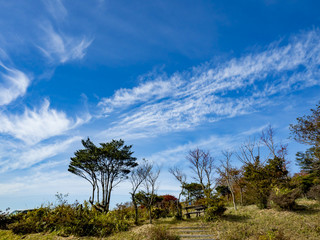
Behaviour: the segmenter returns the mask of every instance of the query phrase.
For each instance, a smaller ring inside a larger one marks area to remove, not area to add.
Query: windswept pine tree
[[[121,182],[126,179],[131,170],[138,165],[135,157],[132,157],[133,152],[131,151],[132,145],[125,145],[123,140],[113,140],[110,142],[104,143],[100,143],[100,147],[97,147],[89,138],[86,140],[82,140],[83,149],[77,150],[74,157],[72,157],[69,166],[68,171],[87,180],[92,185],[92,194],[89,201],[94,207],[100,211],[105,212],[109,211],[112,190]],[[101,194],[101,200],[99,199]]]

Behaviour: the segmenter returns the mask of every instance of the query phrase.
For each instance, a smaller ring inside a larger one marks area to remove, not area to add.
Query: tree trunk
[[[99,186],[97,182],[96,186],[97,184],[97,201],[99,204]]]
[[[233,190],[231,192],[234,208],[236,212],[237,210],[236,201],[235,200],[235,196]]]
[[[111,196],[112,186],[110,183],[109,190],[108,188],[106,199],[105,210],[106,214],[109,210]]]
[[[135,213],[135,223],[137,226],[138,222],[138,207],[136,203],[134,203]]]
[[[138,208],[135,197],[134,195],[136,194],[131,193],[132,202],[134,206],[135,214],[135,222],[134,222],[137,226],[138,222]]]
[[[237,211],[236,203],[235,198],[234,190],[230,182],[229,177],[227,174],[227,183],[231,193],[232,197],[232,199],[235,211]]]
[[[151,211],[151,207],[150,205],[149,212],[149,223],[152,224],[152,218]]]
[[[102,203],[101,203],[104,207],[105,203],[105,182],[104,175],[102,172],[101,176],[101,180],[102,192]]]
[[[243,207],[243,196],[242,187],[240,187],[240,202]]]
[[[180,202],[181,193],[180,192],[178,197],[177,204],[177,217],[179,220],[182,219],[182,210]]]
[[[94,204],[94,200],[95,190],[95,184],[93,184],[92,187],[92,200],[91,198],[92,204]]]

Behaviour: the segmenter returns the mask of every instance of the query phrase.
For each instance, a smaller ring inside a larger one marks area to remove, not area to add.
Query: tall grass
[[[21,237],[28,240],[61,239],[85,239],[128,240],[156,240],[161,239],[174,240],[179,238],[171,230],[171,234],[167,228],[178,226],[193,226],[204,225],[209,226],[212,234],[216,235],[216,239],[237,240],[237,239],[266,240],[289,240],[320,239],[320,203],[314,200],[298,199],[297,202],[298,206],[297,210],[290,211],[271,209],[266,209],[260,210],[254,205],[239,207],[238,211],[234,211],[230,206],[221,218],[209,223],[200,218],[194,218],[187,220],[179,221],[172,218],[172,222],[169,218],[156,220],[154,226],[144,225],[132,228],[129,231],[123,232],[119,230],[125,230],[120,226],[127,220],[120,220],[117,211],[111,213],[106,216],[97,214],[91,223],[99,229],[102,226],[107,226],[108,231],[105,235],[100,234],[95,237],[79,237],[79,232],[75,234],[66,231],[76,223],[72,219],[69,215],[71,225],[67,225],[63,228],[56,227],[56,230],[30,234],[20,235],[16,235],[7,230],[0,230],[0,239],[21,239]],[[40,215],[39,211],[31,213],[33,217]],[[115,225],[107,225],[111,222],[113,224],[121,223],[118,227]],[[59,215],[60,210],[55,212],[55,216]],[[101,220],[102,225],[95,225]],[[69,235],[67,238],[62,237]]]
[[[267,209],[261,210],[252,205],[248,206],[240,207],[236,213],[233,209],[229,208],[224,216],[216,222],[212,223],[212,229],[216,234],[218,239],[228,239],[232,240],[249,239],[271,240],[274,239],[285,240],[320,239],[320,207],[318,203],[312,200],[301,199],[296,202],[300,205],[300,210],[292,211],[280,211],[272,209]]]

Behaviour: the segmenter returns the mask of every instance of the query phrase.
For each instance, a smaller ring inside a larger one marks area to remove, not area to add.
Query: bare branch
[[[271,157],[270,156],[270,154],[274,157],[276,157],[276,152],[277,146],[274,141],[275,130],[269,125],[266,129],[262,131],[260,139],[265,146],[270,150],[270,153],[268,157],[267,158]]]
[[[223,169],[219,169],[219,172],[225,180],[231,193],[234,207],[235,210],[237,210],[235,198],[235,193],[234,188],[233,186],[235,181],[233,175],[233,171],[230,161],[231,163],[231,158],[233,154],[232,152],[228,151],[223,151],[222,153],[224,156],[224,160],[221,161],[221,165]]]
[[[242,163],[248,165],[246,164],[254,163],[258,157],[260,160],[260,147],[258,143],[257,143],[254,138],[252,142],[250,138],[242,144],[239,149],[239,152],[234,154],[237,156],[237,157]]]
[[[207,196],[208,198],[211,193],[212,189],[211,188],[213,180],[214,160],[214,158],[210,155],[209,151],[205,151],[198,148],[194,150],[189,152],[188,156],[186,157],[189,161],[191,165],[190,166],[191,170],[194,172],[195,176],[193,176],[193,180],[194,179],[200,183],[202,187],[204,192],[207,192]]]
[[[169,173],[171,173],[180,183],[182,186],[186,181],[186,176],[179,167],[175,166],[169,169]]]

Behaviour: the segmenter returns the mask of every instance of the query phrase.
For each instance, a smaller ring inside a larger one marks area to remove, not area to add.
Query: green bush
[[[116,204],[116,209],[113,211],[112,212],[116,214],[116,218],[119,220],[125,220],[134,219],[135,215],[134,214],[134,209],[131,202],[127,202],[125,203]]]
[[[152,218],[157,219],[161,218],[165,218],[168,217],[169,213],[169,211],[167,209],[155,208],[152,211]]]
[[[11,222],[9,216],[8,212],[4,212],[0,211],[0,229],[7,229],[7,225]]]
[[[63,204],[52,209],[48,207],[42,207],[24,214],[16,221],[8,226],[15,234],[25,234],[43,232],[50,232],[54,231],[58,233],[58,235],[65,236],[73,235],[80,236],[91,236],[104,237],[114,232],[127,230],[129,225],[126,221],[117,218],[117,214],[111,212],[107,214],[103,214],[88,208],[88,206],[76,205],[75,206]]]
[[[182,220],[183,219],[183,215],[178,211],[174,216],[174,219],[178,220]]]
[[[295,208],[296,204],[295,200],[299,197],[300,194],[298,190],[294,189],[293,190],[285,188],[273,188],[270,194],[269,198],[269,202],[271,207],[275,207],[282,210],[292,210]]]
[[[224,203],[221,199],[217,198],[211,198],[213,199],[209,199],[208,202],[209,207],[206,210],[205,215],[204,217],[206,221],[213,221],[222,216],[226,210],[225,204]]]
[[[311,187],[309,191],[307,193],[307,197],[313,199],[318,200],[316,201],[320,201],[320,185],[316,185],[312,187]]]

